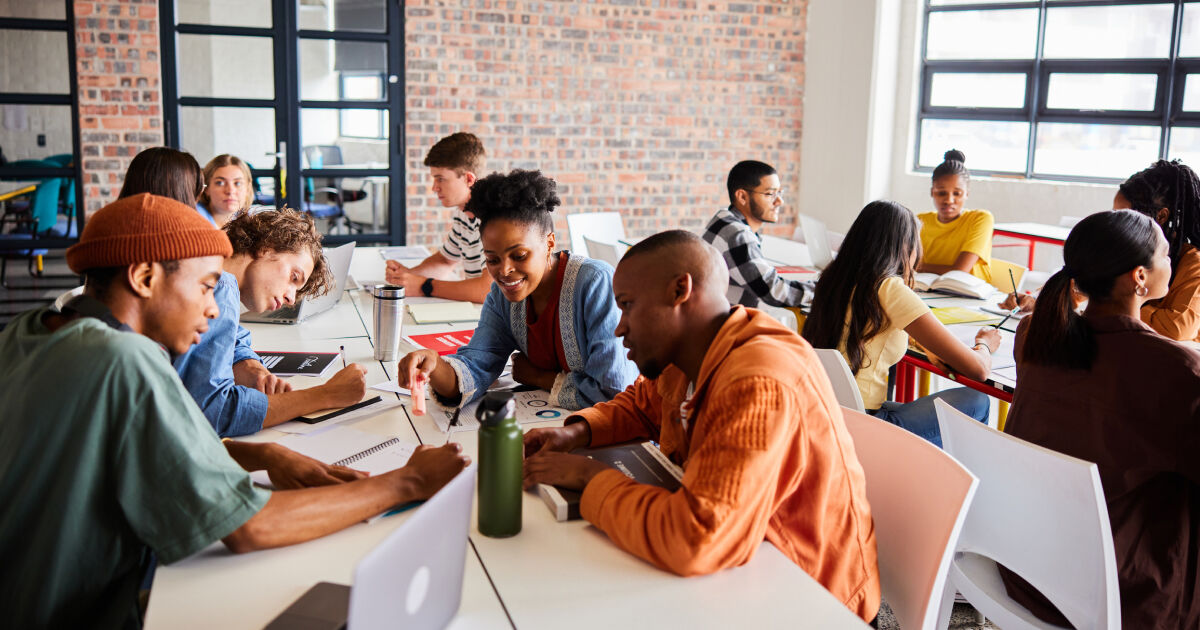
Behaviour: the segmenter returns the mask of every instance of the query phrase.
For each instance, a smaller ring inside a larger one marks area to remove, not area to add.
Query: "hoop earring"
[[[1148,293],[1148,288],[1143,285],[1138,285],[1135,289],[1135,294],[1140,297],[1145,297]]]

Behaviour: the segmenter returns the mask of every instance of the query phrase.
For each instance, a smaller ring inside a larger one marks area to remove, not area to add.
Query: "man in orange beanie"
[[[6,515],[0,522],[0,553],[6,568],[0,575],[0,607],[11,627],[76,627],[123,628],[140,626],[136,595],[150,557],[169,564],[220,540],[235,552],[292,544],[334,532],[397,505],[430,496],[467,464],[457,445],[419,449],[402,469],[370,478],[349,469],[327,466],[275,445],[221,442],[172,369],[167,352],[180,355],[198,340],[218,311],[212,292],[231,249],[230,240],[187,205],[143,193],[101,208],[87,223],[79,243],[67,250],[70,269],[85,276],[85,291],[62,310],[39,309],[17,316],[0,336],[0,482],[0,500]],[[297,488],[270,492],[253,486],[247,471],[266,469],[277,488]]]

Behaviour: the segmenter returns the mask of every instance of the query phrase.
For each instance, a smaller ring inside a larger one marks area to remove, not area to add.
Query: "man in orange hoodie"
[[[728,272],[718,253],[694,234],[679,230],[654,235],[631,248],[620,262],[613,280],[615,298],[622,314],[617,330],[643,377],[611,401],[573,414],[562,428],[535,429],[526,434],[525,484],[546,483],[582,491],[581,516],[605,532],[617,545],[659,567],[683,575],[706,574],[747,563],[765,537],[867,622],[875,618],[881,598],[874,529],[865,492],[865,478],[828,379],[809,343],[762,312],[740,306],[731,308],[725,296]],[[682,488],[674,492],[635,482],[608,465],[566,451],[639,439],[656,439],[664,453],[684,468]]]

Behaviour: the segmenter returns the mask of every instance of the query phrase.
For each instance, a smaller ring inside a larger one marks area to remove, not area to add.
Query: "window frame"
[[[379,83],[380,94],[386,98],[388,82],[385,73],[365,71],[342,71],[338,79],[338,93],[339,101],[352,102],[359,102],[358,99],[347,99],[345,92],[345,79],[350,78],[358,78],[369,77],[377,79]],[[362,136],[345,132],[345,119],[346,109],[339,110],[338,123],[340,136],[368,140],[384,140],[387,127],[384,119],[386,110],[382,109],[366,108],[375,110],[377,118],[378,134],[373,136]],[[382,101],[379,99],[361,99],[362,103],[376,105]]]
[[[73,166],[53,168],[33,168],[0,166],[0,177],[8,181],[17,180],[23,177],[42,178],[68,177],[73,178],[76,191],[74,214],[76,234],[82,234],[86,211],[86,199],[83,188],[81,137],[74,1],[63,0],[65,7],[65,19],[45,19],[0,17],[0,29],[11,30],[64,32],[66,36],[68,75],[68,93],[32,93],[0,92],[0,105],[46,105],[69,106],[71,117]],[[0,240],[0,253],[36,249],[58,249],[68,247],[78,241],[78,237],[40,237],[35,235],[31,240]]]
[[[923,0],[917,110],[911,165],[914,172],[930,174],[934,168],[920,164],[923,125],[927,119],[1030,123],[1024,172],[971,169],[975,175],[1034,180],[1102,183],[1109,184],[1123,180],[1106,177],[1088,177],[1042,173],[1037,170],[1036,147],[1039,123],[1112,124],[1157,127],[1159,131],[1159,152],[1155,159],[1167,159],[1172,127],[1200,127],[1200,111],[1186,112],[1182,109],[1184,89],[1188,72],[1200,75],[1200,58],[1179,58],[1184,6],[1191,4],[1194,10],[1200,10],[1200,4],[1194,0],[1040,0],[946,5],[933,5],[931,0]],[[1047,9],[1165,4],[1173,6],[1171,39],[1168,57],[1147,59],[1045,59]],[[931,60],[927,57],[930,16],[935,13],[1009,9],[1038,9],[1037,40],[1034,58],[1021,60]],[[1079,74],[1148,74],[1157,76],[1154,110],[1150,111],[1048,108],[1049,76],[1060,73]],[[1022,73],[1026,75],[1025,100],[1021,108],[937,107],[931,105],[933,75],[940,73]]]

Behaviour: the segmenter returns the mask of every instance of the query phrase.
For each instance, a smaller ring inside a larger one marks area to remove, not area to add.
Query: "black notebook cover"
[[[323,375],[339,356],[339,353],[255,351],[260,357],[263,365],[273,374],[277,376],[292,376],[297,375],[318,376]]]
[[[681,486],[682,470],[672,462],[652,442],[639,442],[595,449],[579,449],[572,453],[588,456],[608,464],[638,482],[663,488],[673,492]],[[579,508],[581,496],[580,492],[539,483],[538,492],[558,522],[581,519]]]

